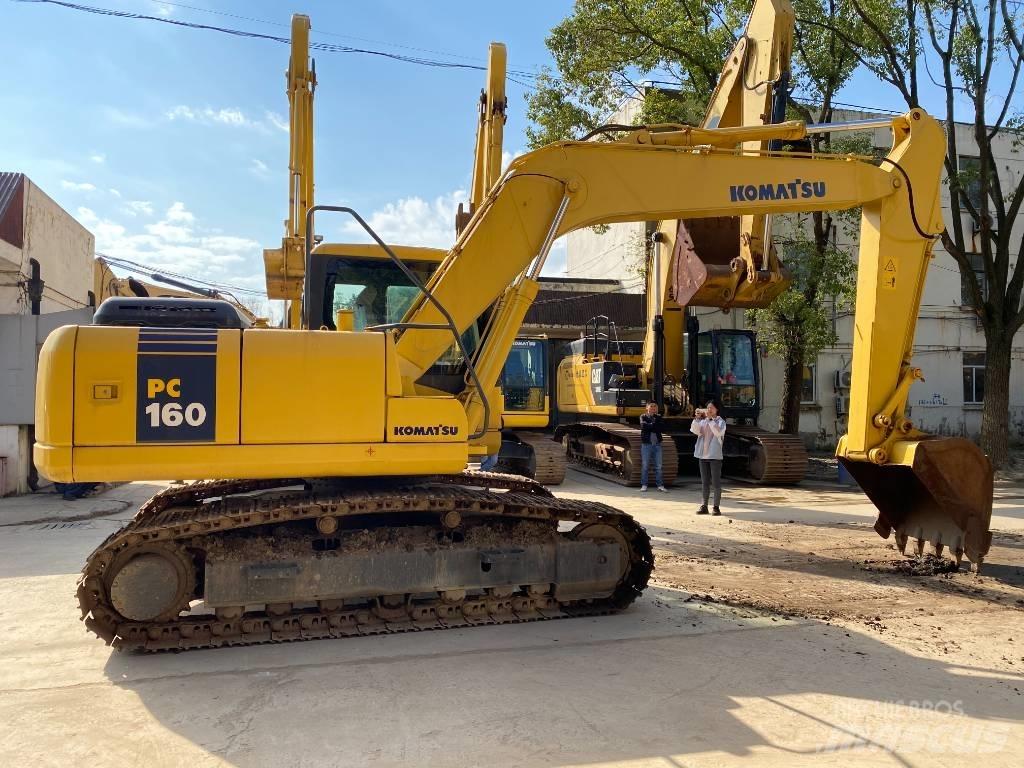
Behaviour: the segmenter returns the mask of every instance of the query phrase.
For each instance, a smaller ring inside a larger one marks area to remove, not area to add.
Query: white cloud
[[[444,248],[451,248],[455,239],[455,212],[466,197],[465,190],[458,190],[428,202],[418,197],[405,198],[374,211],[366,218],[369,224],[386,243]],[[564,277],[566,273],[567,241],[564,236],[555,240],[542,271],[545,276]],[[362,228],[354,221],[348,221],[342,230],[345,237],[360,242],[369,240]]]
[[[95,153],[91,155],[89,159],[93,162],[97,164],[101,164],[105,163],[106,155],[102,153]]]
[[[428,202],[419,197],[403,198],[371,213],[366,219],[369,224],[386,243],[444,248],[450,248],[455,239],[455,216],[459,203],[466,199],[466,191],[458,190]],[[355,221],[348,221],[342,229],[347,236],[357,237],[361,240],[367,240],[364,230]]]
[[[140,214],[147,216],[153,215],[154,211],[152,204],[148,201],[128,201],[122,209],[123,212],[134,217]]]
[[[288,132],[290,129],[289,123],[287,119],[278,113],[270,111],[266,111],[266,120],[275,128],[283,132]]]
[[[157,12],[160,16],[164,17],[168,17],[172,15],[173,9],[169,6],[159,2],[155,3]]]
[[[182,225],[170,223],[167,219],[155,223],[146,225],[145,228],[148,233],[160,239],[166,243],[181,244],[190,242],[192,239],[192,233],[189,227]]]
[[[504,173],[512,161],[526,153],[525,149],[520,148],[514,152],[510,152],[506,150],[502,150],[501,161],[501,172]]]
[[[91,192],[96,191],[95,185],[87,182],[74,182],[66,180],[61,180],[61,187],[66,190],[81,192]]]
[[[214,109],[210,107],[194,108],[184,105],[178,105],[165,112],[165,118],[171,121],[182,120],[204,124],[217,123],[233,126],[245,126],[253,124],[239,108],[228,108]]]
[[[266,178],[269,174],[268,166],[262,161],[254,158],[252,161],[250,168],[250,173],[258,178]]]
[[[114,188],[109,188],[108,191],[112,196],[116,198],[120,198],[122,197],[121,193],[118,189]]]
[[[76,218],[96,236],[96,250],[104,254],[143,263],[156,269],[175,272],[199,278],[230,282],[259,289],[263,288],[262,270],[240,269],[241,275],[232,275],[232,270],[245,263],[260,264],[261,244],[249,238],[224,234],[202,226],[183,202],[177,201],[170,205],[160,221],[142,225],[141,229],[132,229],[117,221],[103,217],[88,207],[78,207]],[[153,214],[153,205],[147,201],[129,201],[123,210],[127,215]]]
[[[214,108],[209,106],[203,107],[196,107],[185,105],[177,105],[164,112],[164,118],[169,121],[189,122],[204,125],[224,125],[232,127],[252,128],[266,132],[272,128],[284,131],[288,131],[288,124],[279,114],[266,111],[265,120],[255,119],[246,114],[243,110],[235,107]]]
[[[186,209],[185,204],[179,201],[173,203],[166,213],[166,220],[176,222],[188,222],[190,223],[194,221],[194,215]]]

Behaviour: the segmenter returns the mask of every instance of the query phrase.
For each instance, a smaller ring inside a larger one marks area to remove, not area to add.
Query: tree
[[[1017,155],[1024,143],[1024,115],[1019,77],[1024,63],[1024,14],[1018,1],[972,2],[968,0],[851,0],[853,11],[861,22],[861,37],[851,36],[841,29],[834,30],[848,42],[860,62],[899,92],[908,107],[929,106],[921,103],[922,86],[938,88],[943,101],[937,115],[946,122],[947,148],[945,167],[950,193],[949,227],[941,234],[942,245],[957,263],[972,306],[981,321],[986,341],[985,399],[980,445],[997,467],[1006,461],[1008,449],[1009,380],[1013,337],[1024,324],[1024,238],[1014,247],[1015,238],[1021,238],[1019,220],[1024,197],[1024,175],[1018,174],[1016,180],[1001,176],[996,150],[1001,144]],[[960,137],[954,125],[958,117],[967,123],[973,143],[969,151],[975,160],[966,167],[960,165]]]
[[[585,134],[604,122],[628,98],[641,104],[635,119],[639,123],[700,121],[726,58],[742,29],[751,6],[750,0],[578,0],[572,15],[556,26],[546,41],[559,73],[544,72],[538,80],[538,90],[528,97],[528,112],[533,124],[527,132],[532,147]],[[852,261],[831,243],[835,216],[816,212],[809,221],[810,236],[798,235],[789,251],[796,279],[788,291],[769,309],[754,314],[758,329],[769,340],[768,348],[786,360],[779,431],[794,433],[798,431],[803,367],[834,340],[828,318],[834,288],[842,286],[852,273]],[[794,43],[793,78],[789,109],[793,116],[809,122],[832,122],[835,97],[859,62],[851,48],[862,35],[862,22],[847,0],[794,0],[796,14],[814,22],[798,27]],[[816,151],[833,149],[830,135],[814,135],[812,145]],[[671,92],[642,86],[646,79],[673,85]]]
[[[836,245],[830,235],[834,226],[852,231],[859,216],[859,210],[827,214],[816,212],[810,215],[809,227],[801,216],[793,217],[788,232],[776,237],[776,243],[784,248],[784,261],[794,278],[791,287],[768,307],[748,310],[746,316],[749,324],[757,331],[759,343],[765,345],[769,353],[781,357],[784,362],[784,377],[779,431],[795,434],[798,430],[804,367],[814,361],[822,350],[835,345],[839,341],[832,320],[835,313],[847,310],[853,306],[855,296],[856,264],[852,255],[846,248]],[[834,151],[854,151],[848,142],[830,147]]]

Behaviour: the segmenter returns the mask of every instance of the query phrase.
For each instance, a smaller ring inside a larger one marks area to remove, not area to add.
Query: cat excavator
[[[980,564],[991,542],[992,466],[973,442],[924,434],[904,414],[910,384],[923,374],[911,361],[914,328],[933,242],[942,224],[939,195],[944,142],[941,126],[921,109],[876,123],[892,128],[893,147],[880,165],[855,157],[747,150],[745,146],[850,128],[786,123],[715,128],[668,125],[642,127],[612,141],[554,143],[514,159],[471,216],[439,267],[424,280],[411,254],[389,247],[351,207],[311,205],[301,217],[301,237],[267,261],[270,275],[286,294],[301,286],[297,329],[236,328],[211,313],[205,326],[174,327],[161,316],[150,326],[68,325],[51,333],[40,352],[34,457],[41,473],[59,482],[154,480],[182,476],[197,482],[159,492],[88,557],[77,591],[86,628],[120,649],[174,650],[601,614],[624,609],[642,593],[654,565],[650,539],[631,516],[601,503],[558,498],[526,478],[464,470],[469,459],[497,454],[501,441],[499,374],[539,285],[537,280],[555,238],[582,227],[615,222],[769,215],[862,207],[862,225],[852,370],[850,427],[838,455],[880,510],[876,530],[904,547],[911,536]],[[364,229],[394,267],[395,281],[377,280],[371,286],[385,309],[403,313],[354,331],[324,329],[311,266],[336,250],[316,233],[325,215],[346,217]],[[293,125],[313,90],[309,70],[291,67]],[[308,44],[308,18],[293,20],[293,64]],[[464,337],[490,313],[472,353]],[[449,371],[434,370],[455,345],[460,355]]]
[[[615,340],[613,320],[594,317],[557,367],[557,436],[576,468],[629,486],[642,485],[639,418],[649,400],[658,403],[670,441],[663,444],[663,472],[670,484],[683,457],[692,456],[696,437],[689,430],[693,409],[716,397],[729,424],[723,449],[726,472],[767,485],[800,482],[806,472],[809,457],[799,436],[761,430],[757,422],[763,403],[754,333],[743,330],[700,330],[694,307],[716,307],[724,310],[769,306],[791,284],[791,276],[772,245],[771,215],[742,215],[672,220],[650,225],[645,273],[648,324],[644,343]],[[795,15],[788,0],[755,0],[745,28],[728,57],[701,124],[706,129],[783,122],[785,113]],[[744,142],[742,152],[765,152],[779,148],[776,138],[758,142]],[[634,129],[620,125],[613,128],[616,134]]]

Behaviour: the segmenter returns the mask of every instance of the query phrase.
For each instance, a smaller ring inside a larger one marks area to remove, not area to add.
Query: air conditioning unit
[[[835,373],[834,387],[838,390],[846,389],[850,389],[852,380],[852,372],[848,370],[844,370],[840,371],[838,369]]]
[[[837,416],[845,416],[849,414],[850,406],[850,397],[847,395],[840,395],[835,397],[835,407]]]

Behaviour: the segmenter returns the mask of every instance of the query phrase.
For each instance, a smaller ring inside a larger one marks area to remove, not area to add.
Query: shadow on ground
[[[166,728],[238,766],[267,766],[285,758],[292,765],[378,764],[449,765],[514,764],[546,766],[666,758],[717,752],[739,756],[773,752],[781,765],[822,750],[860,750],[880,745],[896,748],[884,761],[908,765],[904,730],[947,734],[929,742],[913,739],[911,749],[944,752],[981,731],[986,741],[969,752],[1001,746],[1021,712],[1021,679],[1001,673],[966,678],[963,668],[911,656],[870,637],[812,621],[750,624],[741,618],[709,617],[668,590],[655,590],[642,605],[616,617],[302,643],[244,649],[223,649],[171,655],[111,655],[105,671],[111,683],[132,692]],[[651,634],[636,633],[644,623],[651,623]]]

